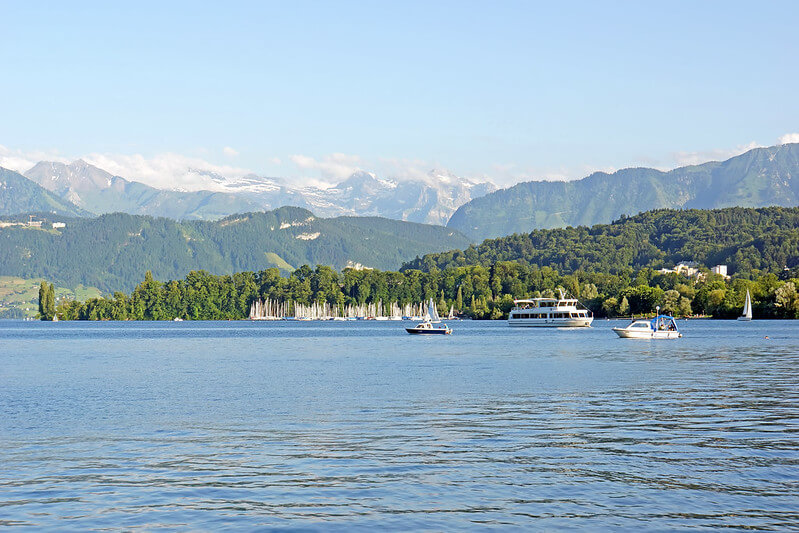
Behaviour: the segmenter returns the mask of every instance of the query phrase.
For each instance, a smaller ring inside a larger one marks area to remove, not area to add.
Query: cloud
[[[782,144],[799,143],[799,133],[789,133],[782,136],[778,138],[778,144]]]
[[[582,179],[596,172],[602,172],[611,173],[616,171],[617,167],[590,165],[552,166],[554,167],[522,166],[512,163],[501,163],[492,165],[490,178],[484,176],[476,179],[476,181],[493,181],[506,188],[521,182],[538,181],[569,181]]]
[[[43,160],[67,163],[69,160],[61,156],[57,152],[39,151],[28,151],[16,150],[0,145],[0,166],[19,173],[23,173],[29,170],[38,162]]]
[[[172,153],[161,154],[148,158],[140,154],[127,155],[123,154],[94,153],[83,157],[85,161],[111,173],[132,181],[138,181],[157,188],[192,191],[197,190],[225,190],[222,184],[225,178],[239,178],[251,173],[250,169],[214,164],[201,159]]]
[[[316,158],[299,154],[292,155],[289,159],[297,167],[301,175],[293,178],[296,182],[323,188],[331,187],[343,181],[357,171],[366,171],[372,173],[379,178],[400,182],[407,181],[421,181],[431,184],[435,182],[448,181],[456,174],[451,171],[431,162],[415,159],[391,158],[378,158],[374,160],[367,160],[361,156],[341,153],[335,153]],[[487,178],[481,176],[470,180],[476,182],[491,181]],[[309,171],[317,176],[309,175]]]
[[[231,157],[235,157],[239,155],[239,152],[233,148],[228,146],[223,147],[223,152],[226,156]]]
[[[340,153],[336,153],[323,156],[320,160],[306,155],[296,154],[289,157],[290,161],[303,172],[312,171],[316,171],[322,180],[327,182],[332,181],[337,182],[345,179],[355,172],[361,170],[363,161],[359,156]]]
[[[731,149],[717,149],[702,151],[690,152],[680,151],[671,154],[673,161],[679,166],[695,165],[711,161],[722,161],[741,154],[747,151],[764,146],[754,141],[747,144],[738,146]]]

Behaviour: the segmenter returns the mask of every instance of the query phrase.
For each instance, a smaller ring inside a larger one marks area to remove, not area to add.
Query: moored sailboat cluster
[[[305,305],[292,301],[283,301],[267,299],[259,299],[252,302],[249,315],[249,320],[417,320],[421,320],[429,311],[429,306],[423,302],[401,306],[396,302],[384,305],[381,299],[375,303],[356,305],[332,305],[327,302],[319,302],[309,305]],[[450,315],[454,315],[454,309],[450,309]]]

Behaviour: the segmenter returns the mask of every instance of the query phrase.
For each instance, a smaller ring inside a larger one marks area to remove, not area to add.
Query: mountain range
[[[444,224],[476,240],[541,229],[607,223],[619,217],[658,208],[699,208],[781,206],[799,206],[799,144],[785,144],[766,148],[757,148],[727,160],[683,167],[666,172],[650,168],[628,168],[612,173],[598,172],[576,181],[529,181],[499,191],[491,182],[474,182],[443,171],[431,171],[428,175],[410,180],[388,180],[367,172],[357,172],[331,188],[288,186],[282,179],[249,175],[232,177],[195,169],[189,171],[209,190],[184,191],[159,189],[118,176],[78,159],[70,164],[42,161],[22,175],[3,169],[0,173],[0,215],[34,212],[46,212],[69,216],[90,216],[114,212],[165,217],[177,220],[216,220],[235,213],[265,211],[288,205],[305,208],[322,217],[355,216],[374,216],[432,224]]]
[[[385,180],[366,172],[356,172],[344,181],[331,188],[305,187],[289,187],[279,179],[256,176],[252,174],[236,179],[196,170],[191,172],[202,173],[210,190],[191,191],[163,190],[117,176],[80,160],[68,164],[42,161],[23,174],[29,179],[60,198],[92,214],[118,212],[165,217],[181,220],[212,220],[236,213],[268,210],[287,205],[307,208],[324,217],[349,216],[377,216],[415,222],[444,225],[455,210],[462,204],[497,189],[489,182],[478,183],[440,171],[433,171],[422,179],[399,181]],[[4,209],[2,214],[16,214]]]
[[[521,183],[472,200],[458,208],[446,225],[478,240],[550,228],[608,223],[624,214],[630,215],[658,208],[700,209],[730,207],[799,206],[799,144],[784,144],[766,148],[757,148],[725,161],[682,167],[666,172],[648,168],[630,168],[611,173],[597,172],[583,179],[574,181],[538,181]]]
[[[302,208],[285,207],[272,211],[234,215],[217,221],[184,221],[116,213],[97,217],[59,218],[43,215],[45,224],[39,229],[21,225],[0,228],[0,274],[28,279],[42,277],[64,287],[93,286],[105,290],[131,290],[148,269],[161,280],[182,278],[190,271],[203,269],[215,274],[227,274],[240,271],[255,271],[275,267],[287,274],[302,265],[329,265],[339,269],[360,266],[383,269],[396,269],[409,258],[447,249],[466,247],[470,241],[458,232],[444,227],[373,217],[318,218],[311,212]],[[50,230],[49,222],[64,222],[66,227]]]

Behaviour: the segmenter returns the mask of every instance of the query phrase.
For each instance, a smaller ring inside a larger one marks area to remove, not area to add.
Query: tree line
[[[340,272],[321,264],[314,269],[306,265],[283,277],[277,268],[224,275],[214,275],[204,271],[192,271],[183,279],[163,282],[155,279],[149,271],[131,293],[119,292],[85,301],[63,301],[52,311],[65,320],[169,320],[175,318],[195,320],[247,319],[251,304],[258,299],[306,304],[326,302],[333,306],[358,305],[382,302],[386,313],[391,303],[406,305],[433,298],[441,315],[453,306],[461,315],[476,319],[505,319],[515,299],[554,296],[560,289],[577,298],[599,317],[618,317],[653,313],[658,305],[663,312],[678,316],[707,315],[719,318],[731,318],[741,314],[747,289],[751,293],[755,316],[759,318],[799,318],[799,271],[795,269],[776,274],[766,273],[753,277],[727,279],[704,270],[700,276],[691,278],[675,273],[661,273],[648,267],[614,273],[579,271],[563,274],[552,268],[500,260],[488,266],[477,265],[453,267],[443,269],[391,271],[345,269]],[[40,295],[41,318],[51,319],[50,285]]]

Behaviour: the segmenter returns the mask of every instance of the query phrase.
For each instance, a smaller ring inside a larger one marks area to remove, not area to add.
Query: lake
[[[311,530],[622,529],[651,530],[744,528],[799,529],[799,321],[691,321],[678,322],[685,336],[677,340],[619,340],[609,327],[627,322],[596,321],[593,328],[574,330],[510,328],[503,322],[454,321],[452,336],[416,337],[403,332],[408,322],[324,322],[40,323],[0,320],[0,525],[47,529],[292,529]]]

